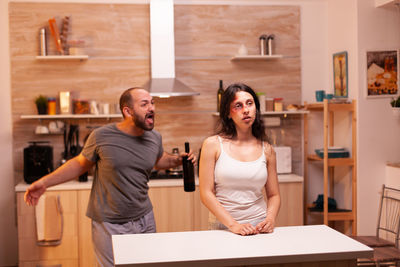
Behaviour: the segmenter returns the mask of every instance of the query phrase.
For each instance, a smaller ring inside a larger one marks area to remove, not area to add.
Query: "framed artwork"
[[[391,50],[389,51],[367,51],[367,98],[384,97],[392,97],[398,95],[398,50]]]
[[[347,51],[342,51],[344,52],[340,52],[333,54],[333,60],[334,82],[334,97],[337,98],[347,98],[348,96],[348,63]]]

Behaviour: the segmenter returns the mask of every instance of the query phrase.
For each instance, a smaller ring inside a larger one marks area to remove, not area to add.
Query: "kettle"
[[[181,165],[176,167],[168,169],[168,174],[172,176],[181,176],[183,172],[182,166]],[[179,156],[179,149],[177,148],[173,148],[172,150],[172,154],[178,156]]]

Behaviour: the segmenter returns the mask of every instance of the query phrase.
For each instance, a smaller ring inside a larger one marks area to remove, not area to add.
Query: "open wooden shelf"
[[[353,166],[354,164],[354,159],[352,158],[328,158],[328,166]],[[323,161],[323,158],[320,158],[318,155],[314,154],[310,154],[312,155],[308,155],[307,158],[310,161]]]
[[[309,140],[313,135],[308,135],[308,130],[310,122],[308,114],[304,114],[304,203],[308,203],[308,187],[312,182],[308,172],[308,165],[313,163],[320,162],[323,164],[323,204],[323,211],[310,210],[311,205],[305,205],[304,214],[304,224],[308,224],[308,215],[319,215],[323,217],[323,223],[327,225],[332,221],[347,221],[351,224],[345,224],[352,227],[352,234],[356,236],[357,232],[357,168],[356,164],[357,160],[357,153],[356,145],[357,141],[356,126],[356,101],[338,103],[333,101],[329,102],[326,98],[322,103],[305,103],[305,109],[310,112],[322,112],[323,116],[323,125],[321,125],[323,132],[323,146],[325,154],[322,158],[315,154],[309,154]],[[352,134],[351,145],[351,158],[328,158],[328,147],[334,146],[334,117],[336,112],[346,112],[350,113],[351,119],[351,130]],[[342,166],[351,168],[351,179],[344,184],[351,187],[351,204],[345,206],[351,206],[351,209],[346,210],[328,211],[328,197],[334,198],[335,174],[335,167]]]
[[[23,119],[105,119],[118,118],[122,118],[122,114],[101,114],[97,115],[91,114],[58,114],[56,115],[21,115],[20,118]]]
[[[78,60],[83,61],[81,60],[86,60],[90,57],[87,55],[49,55],[47,56],[36,56],[36,59],[45,61],[52,60]]]
[[[279,59],[283,57],[283,55],[237,55],[233,57],[232,56],[231,61],[248,60],[264,60]]]

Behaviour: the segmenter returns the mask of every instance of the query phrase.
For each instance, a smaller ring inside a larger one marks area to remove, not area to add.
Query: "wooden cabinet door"
[[[78,254],[77,203],[77,196],[76,191],[49,191],[45,193],[47,196],[52,195],[59,196],[63,212],[63,232],[61,244],[56,246],[38,246],[37,243],[36,224],[35,219],[35,207],[29,206],[26,205],[23,199],[24,193],[17,193],[18,234],[19,250],[19,261],[22,266],[24,262],[43,261],[50,260],[54,261],[59,260],[78,260]]]
[[[281,205],[279,213],[277,217],[276,226],[288,226],[303,225],[303,182],[289,182],[287,183],[279,183],[280,192],[281,198]]]
[[[194,193],[194,221],[193,230],[196,231],[204,230],[208,230],[208,223],[209,211],[202,203],[200,197],[200,193],[198,185],[195,192]]]
[[[95,263],[96,263],[95,258],[92,240],[91,222],[90,218],[86,216],[86,212],[88,204],[90,194],[90,190],[79,190],[78,193],[78,232],[79,240],[78,238],[79,248],[79,266],[82,267],[96,266]]]
[[[149,191],[149,195],[153,205],[157,229],[157,232],[166,232],[189,231],[193,230],[194,212],[193,205],[194,197],[194,193],[184,191],[182,186],[175,187],[151,187]]]

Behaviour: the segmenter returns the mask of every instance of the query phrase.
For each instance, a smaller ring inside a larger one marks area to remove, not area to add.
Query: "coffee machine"
[[[50,141],[30,141],[28,147],[24,148],[24,179],[26,183],[30,184],[37,180],[43,176],[53,171],[53,149],[50,145],[46,145]]]

